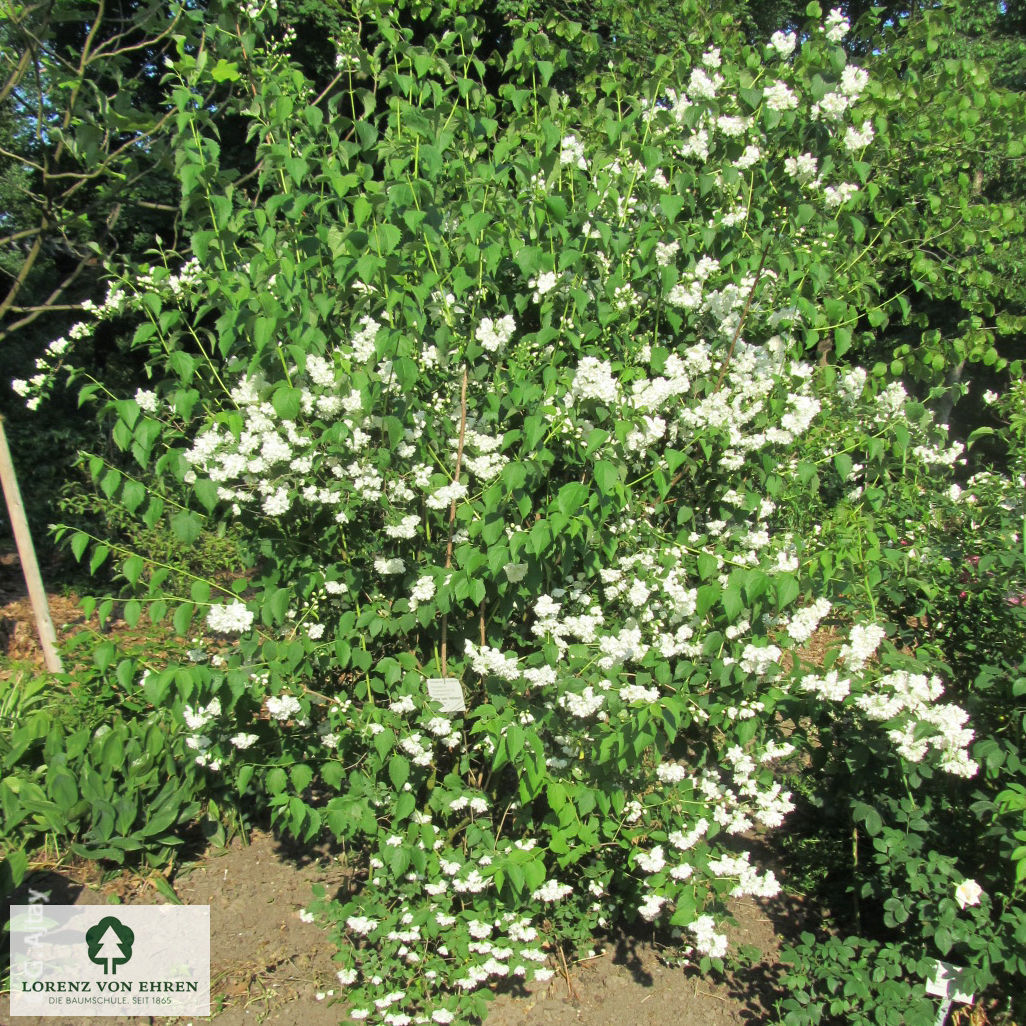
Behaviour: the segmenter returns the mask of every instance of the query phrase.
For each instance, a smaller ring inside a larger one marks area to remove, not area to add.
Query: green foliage
[[[1021,482],[1005,473],[954,483],[962,455],[930,411],[888,376],[932,380],[973,357],[1003,370],[994,332],[1018,332],[1016,283],[980,263],[1018,230],[1020,211],[982,196],[962,143],[978,129],[992,150],[1021,117],[1019,98],[991,87],[968,58],[926,59],[949,24],[941,11],[890,26],[868,78],[850,63],[840,14],[765,44],[741,18],[711,16],[669,56],[616,12],[595,7],[596,27],[624,25],[621,45],[549,10],[518,9],[500,26],[472,6],[407,4],[319,12],[337,35],[335,66],[292,61],[287,9],[207,11],[201,46],[178,39],[161,84],[169,112],[167,146],[179,186],[180,240],[112,268],[109,296],[70,337],[107,330],[147,387],[79,367],[73,377],[108,428],[113,454],[85,457],[111,530],[60,529],[74,556],[95,574],[113,568],[130,623],[143,615],[201,640],[185,659],[164,658],[140,681],[132,664],[114,674],[136,707],[90,733],[17,735],[10,814],[17,830],[65,829],[101,855],[170,845],[172,821],[193,817],[196,790],[270,810],[275,824],[303,841],[333,833],[370,866],[363,889],[341,902],[320,896],[313,909],[333,933],[354,1009],[445,1021],[482,1012],[490,979],[546,976],[544,942],[569,948],[617,922],[655,922],[681,931],[682,954],[705,970],[722,964],[727,944],[717,925],[732,894],[773,894],[777,881],[754,866],[741,838],[755,825],[778,826],[793,804],[783,783],[794,774],[832,816],[821,828],[833,852],[848,843],[853,919],[841,938],[798,946],[786,1022],[917,1020],[923,965],[948,954],[970,964],[974,987],[1001,1001],[1023,968],[1021,698]],[[168,762],[118,776],[117,746],[146,758],[156,726],[171,723]],[[174,772],[184,796],[152,832],[131,800],[171,801],[156,785]],[[228,580],[208,546],[237,538],[248,573]],[[911,335],[869,375],[845,363],[893,344],[892,330]],[[822,622],[836,637],[814,664],[802,650]],[[228,150],[227,127],[253,159],[244,171]],[[101,644],[92,657],[105,681],[117,654]],[[1026,421],[1002,399],[1013,440]],[[52,764],[53,793],[34,779]]]
[[[896,763],[877,737],[856,731],[849,722],[809,724],[819,743],[813,753],[810,797],[817,819],[814,835],[802,847],[800,858],[820,878],[821,893],[844,911],[842,929],[863,935],[844,942],[870,946],[875,960],[891,946],[897,975],[869,973],[865,966],[844,973],[808,938],[794,950],[796,997],[782,1006],[788,1023],[820,1021],[816,1016],[878,1012],[900,1022],[902,1005],[922,983],[916,960],[940,957],[968,967],[967,988],[986,993],[996,980],[1003,981],[1013,1015],[1023,1013],[1014,980],[1024,971],[1022,892],[1024,878],[1022,796],[1023,665],[1026,625],[1021,596],[1026,592],[1026,553],[1023,548],[1022,436],[1015,427],[1004,436],[1011,477],[983,471],[958,486],[911,472],[907,423],[882,423],[865,414],[863,438],[851,437],[845,452],[821,457],[828,467],[796,530],[819,530],[814,572],[836,582],[842,604],[872,601],[890,636],[915,654],[923,685],[931,673],[943,678],[945,691],[967,711],[974,736],[971,753],[980,771],[957,784],[926,769],[914,753],[926,734],[895,738],[910,762]],[[997,404],[1016,423],[1022,401],[1020,384]],[[978,903],[958,904],[961,880],[970,879],[983,890]],[[958,457],[939,449],[930,457],[936,468]],[[823,879],[821,871],[829,858],[832,869]],[[886,989],[870,984],[888,979]]]
[[[117,579],[134,592],[142,585],[151,584],[150,594],[157,600],[147,606],[148,618],[154,626],[165,622],[157,596],[187,595],[195,580],[215,580],[232,588],[232,581],[241,581],[252,564],[239,528],[222,524],[210,529],[201,518],[193,515],[130,471],[118,471],[116,464],[97,455],[81,457],[93,479],[89,484],[74,480],[66,484],[58,509],[66,522],[50,527],[54,538],[59,543],[66,541],[72,555],[101,587]],[[88,563],[81,562],[91,541],[102,538],[108,554],[99,560],[94,549]],[[131,600],[123,615],[135,626]]]
[[[802,1026],[825,1022],[842,1022],[866,1026],[881,1024],[892,1026],[930,1026],[936,1019],[936,1002],[924,995],[921,981],[933,977],[935,962],[920,957],[912,945],[884,944],[859,937],[818,937],[810,933],[802,933],[800,944],[782,953],[782,961],[795,967],[783,974],[781,984],[790,994],[777,1002],[778,1021],[787,1026]]]
[[[131,658],[116,662],[114,646],[107,641],[93,652],[94,671],[77,670],[74,680],[68,676],[5,678],[0,713],[0,807],[3,813],[3,863],[0,869],[6,894],[19,884],[28,868],[28,855],[45,840],[84,856],[121,863],[144,859],[152,865],[163,865],[183,843],[183,830],[200,818],[200,782],[188,756],[180,719],[146,701],[144,682],[136,679],[142,668]]]
[[[1021,341],[1026,311],[1026,282],[1022,277],[1023,197],[1019,153],[1024,124],[1023,93],[1007,86],[1007,64],[978,37],[973,15],[981,12],[980,5],[950,5],[917,11],[912,18],[893,20],[870,44],[875,56],[865,62],[871,71],[879,137],[867,156],[877,167],[872,219],[866,227],[876,241],[874,266],[880,295],[903,298],[903,315],[871,347],[865,358],[876,360],[878,369],[929,385],[962,381],[968,367],[1011,368],[1013,378],[1021,371]],[[887,327],[885,318],[871,325]]]

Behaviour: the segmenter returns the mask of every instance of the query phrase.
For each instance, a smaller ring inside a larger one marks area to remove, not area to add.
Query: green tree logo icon
[[[115,917],[108,916],[102,919],[87,931],[85,937],[88,947],[88,957],[93,963],[104,966],[104,975],[110,974],[116,975],[116,967],[129,961],[132,956],[132,947],[135,938],[132,930]]]

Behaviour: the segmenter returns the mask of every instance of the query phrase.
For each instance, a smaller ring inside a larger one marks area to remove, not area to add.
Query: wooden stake
[[[52,673],[62,673],[63,669],[56,645],[56,636],[26,517],[14,468],[3,425],[3,419],[0,415],[0,480],[14,536],[34,615],[47,670]]]

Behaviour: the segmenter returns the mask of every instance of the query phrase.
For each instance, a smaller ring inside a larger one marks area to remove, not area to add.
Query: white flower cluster
[[[819,597],[811,605],[800,609],[792,615],[787,625],[787,633],[797,644],[803,644],[808,641],[831,609],[831,603],[825,598]]]
[[[570,387],[570,395],[576,400],[594,400],[614,407],[620,399],[620,388],[609,363],[593,357],[583,357],[579,363]]]
[[[780,57],[785,58],[789,57],[795,49],[797,42],[796,34],[793,32],[784,33],[780,31],[776,31],[771,35],[770,44],[776,51]]]
[[[483,317],[476,330],[475,337],[482,347],[491,353],[496,353],[502,350],[508,343],[516,329],[515,319],[510,315],[506,315],[495,322],[491,317]]]
[[[654,922],[659,916],[668,899],[655,893],[650,893],[646,895],[638,909],[638,914],[644,919],[649,922]]]
[[[221,705],[219,700],[215,698],[204,708],[200,709],[187,705],[183,711],[183,718],[187,726],[192,730],[200,730],[212,720],[221,715]]]
[[[476,646],[468,640],[465,644],[465,653],[474,671],[483,676],[496,676],[503,680],[512,681],[519,679],[520,675],[516,656],[511,654],[502,652],[486,645]]]
[[[297,726],[305,725],[305,718],[300,719],[298,715],[302,709],[300,701],[292,695],[268,696],[265,701],[265,706],[269,716],[280,722],[294,720]]]
[[[11,382],[12,390],[26,400],[26,408],[36,410],[43,399],[48,395],[64,365],[64,359],[75,342],[92,336],[96,323],[116,317],[124,311],[131,298],[128,291],[112,281],[102,304],[98,305],[91,300],[82,301],[81,310],[95,317],[94,321],[78,321],[70,327],[65,335],[52,340],[35,363],[36,372],[29,380],[15,379]],[[203,280],[199,261],[194,257],[184,263],[176,274],[165,267],[140,271],[131,284],[132,292],[137,296],[154,293],[177,300]],[[140,403],[141,408],[150,413],[158,412],[155,401],[150,408]],[[139,389],[148,405],[154,393]]]
[[[834,8],[830,12],[823,26],[823,30],[827,38],[833,42],[840,42],[850,29],[850,24],[840,9]]]
[[[967,750],[975,734],[967,725],[968,714],[957,705],[937,702],[944,689],[939,678],[898,670],[881,678],[872,691],[858,698],[855,703],[871,720],[900,722],[887,733],[903,758],[913,762],[920,762],[931,748],[938,750],[940,767],[953,775],[971,777],[978,771],[978,764],[969,758]],[[924,728],[930,728],[933,732],[924,734]]]
[[[857,670],[863,668],[876,651],[880,644],[886,636],[885,630],[879,626],[874,624],[863,625],[859,624],[851,628],[848,642],[842,646],[840,657],[850,669]]]
[[[715,922],[711,916],[703,915],[690,924],[688,928],[693,935],[695,947],[699,952],[712,958],[721,958],[727,953],[728,942],[726,936],[716,932]]]
[[[217,633],[242,633],[250,629],[254,620],[254,613],[247,608],[245,604],[240,601],[236,601],[228,605],[216,604],[211,606],[206,617],[208,626]]]
[[[546,271],[539,274],[529,282],[529,286],[533,291],[532,298],[535,303],[539,303],[543,297],[555,288],[559,280],[558,275],[554,272]]]
[[[823,191],[825,204],[829,208],[834,208],[842,206],[859,193],[858,187],[851,183],[841,183],[836,186],[826,186]]]
[[[818,171],[818,161],[811,153],[804,153],[796,157],[789,157],[785,159],[785,170],[787,174],[804,182],[814,182]]]
[[[560,163],[565,166],[570,165],[584,171],[588,170],[588,163],[585,157],[584,145],[575,135],[568,135],[561,140]]]
[[[775,111],[784,111],[795,109],[798,105],[798,99],[794,92],[782,81],[777,80],[764,89],[764,100],[768,108]]]
[[[737,897],[748,895],[759,897],[774,897],[780,892],[780,886],[771,870],[761,874],[750,864],[750,853],[744,852],[737,856],[725,855],[709,862],[709,869],[717,877],[737,877],[738,882],[731,892],[732,896]]]
[[[532,898],[537,901],[550,902],[550,903],[560,901],[574,891],[571,885],[561,883],[554,879],[548,879],[543,885],[532,892]]]
[[[851,694],[851,683],[849,679],[841,677],[837,670],[830,670],[824,675],[808,674],[803,677],[800,685],[803,690],[814,694],[825,701],[834,702],[841,702]]]

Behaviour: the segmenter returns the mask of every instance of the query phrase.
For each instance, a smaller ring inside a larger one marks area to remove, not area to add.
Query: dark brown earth
[[[335,976],[332,946],[319,926],[301,920],[299,913],[310,900],[313,883],[323,884],[330,893],[345,885],[348,875],[340,860],[327,852],[302,853],[265,832],[253,832],[246,845],[237,837],[224,849],[211,849],[195,862],[182,867],[174,881],[174,891],[185,905],[211,905],[212,1013],[208,1021],[223,1026],[334,1026],[342,1019],[344,993]],[[598,945],[595,954],[569,966],[569,979],[559,971],[548,983],[531,985],[525,993],[499,995],[488,1015],[485,1026],[664,1026],[731,1026],[772,1022],[772,1005],[764,1001],[779,970],[773,957],[778,945],[777,924],[802,918],[801,906],[790,898],[769,901],[741,900],[732,908],[738,925],[729,931],[733,946],[754,945],[766,951],[764,959],[718,980],[666,963],[661,948],[651,940],[625,936]],[[35,872],[29,883],[36,892],[49,892],[52,903],[85,905],[160,904],[167,900],[146,876],[125,871],[105,879],[96,863],[78,861]],[[0,996],[0,1023],[22,1026],[116,1026],[146,1022],[141,1018],[39,1016],[11,1018],[7,993]],[[170,1018],[153,1021],[178,1026],[201,1020]],[[16,894],[15,903],[28,899]]]
[[[330,943],[318,925],[301,921],[299,913],[310,900],[313,882],[336,888],[346,875],[336,858],[312,852],[301,858],[278,844],[270,833],[254,832],[246,845],[237,837],[226,849],[211,849],[196,862],[181,868],[174,881],[174,890],[183,904],[211,906],[211,980],[213,1021],[223,1026],[263,1023],[274,1026],[334,1026],[339,1020],[338,1009],[331,1007],[328,991],[339,992]],[[167,899],[143,876],[125,871],[105,880],[96,864],[77,862],[35,874],[30,884],[36,892],[50,892],[52,902],[82,905],[129,904],[163,904]],[[18,1017],[13,1023],[33,1026],[108,1026],[146,1021],[137,1017]],[[10,1023],[8,995],[0,997],[0,1023]],[[175,1026],[192,1020],[160,1019]]]

